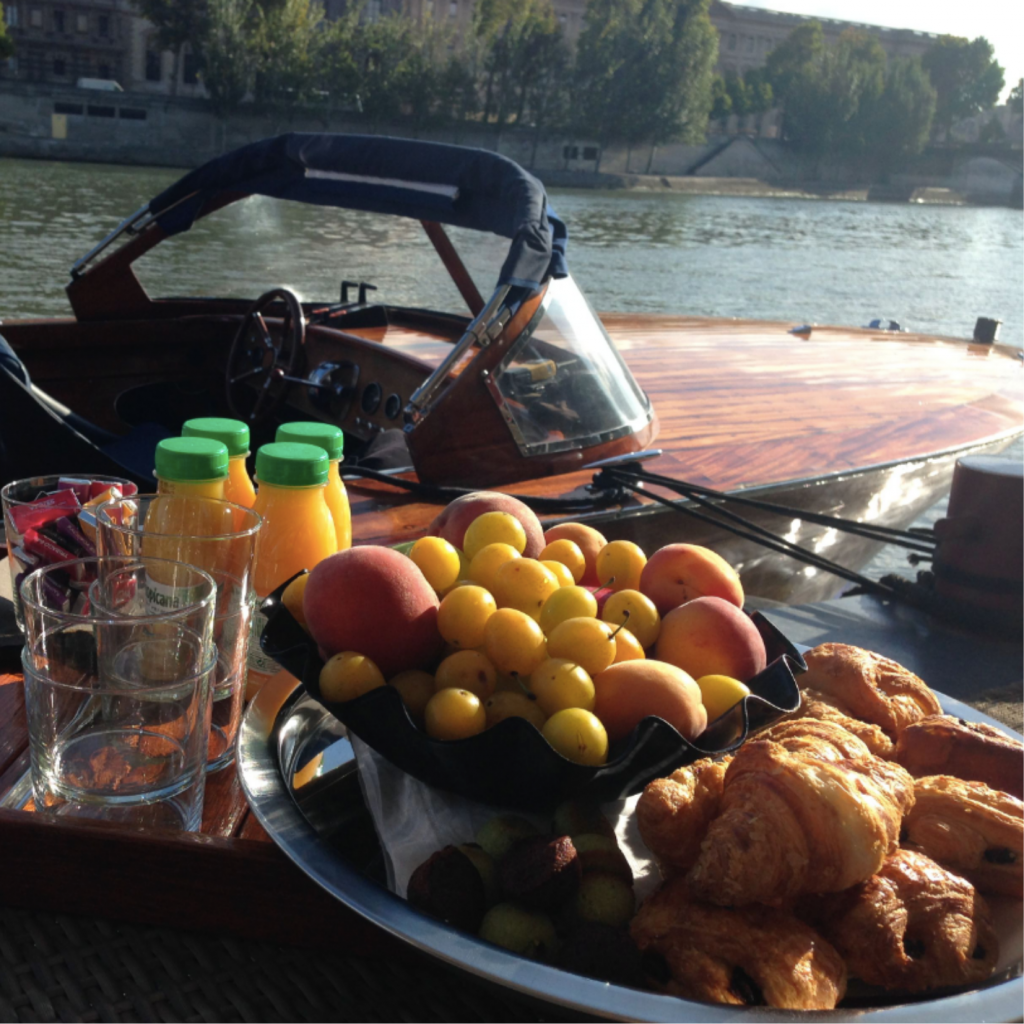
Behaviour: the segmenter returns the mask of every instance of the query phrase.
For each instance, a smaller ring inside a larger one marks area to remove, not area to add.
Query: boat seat
[[[7,342],[0,335],[0,484],[25,477],[54,473],[92,473],[125,477],[147,492],[156,488],[153,471],[153,451],[158,441],[170,433],[156,424],[142,424],[124,437],[119,437],[90,423],[32,384],[26,369]]]

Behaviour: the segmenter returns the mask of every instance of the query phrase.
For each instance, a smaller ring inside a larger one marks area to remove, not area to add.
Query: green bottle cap
[[[339,460],[343,457],[344,435],[340,428],[327,423],[312,421],[284,423],[278,427],[275,439],[278,442],[285,442],[315,445],[324,449],[331,461]]]
[[[182,437],[201,437],[219,441],[226,445],[230,457],[248,455],[250,442],[249,427],[242,421],[226,418],[207,417],[192,419],[184,423],[182,430]]]
[[[228,449],[224,443],[207,438],[195,437],[166,438],[158,443],[155,453],[155,472],[159,478],[170,481],[183,482],[196,482],[222,479],[227,477],[229,469]]]
[[[256,458],[256,476],[259,483],[288,487],[304,487],[324,485],[328,478],[329,459],[323,448],[307,444],[277,442],[264,445],[258,450]]]

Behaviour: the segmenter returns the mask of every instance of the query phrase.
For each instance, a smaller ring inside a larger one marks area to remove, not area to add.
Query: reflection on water
[[[766,318],[786,321],[863,325],[875,317],[889,317],[914,330],[968,337],[979,314],[1004,320],[1002,341],[1024,344],[1024,299],[1019,282],[1024,253],[1020,212],[1006,209],[669,194],[554,190],[551,203],[569,226],[569,265],[597,309]],[[459,297],[416,222],[252,198],[229,207],[158,248],[139,263],[140,278],[153,295],[230,295],[251,297],[282,283],[310,299],[337,300],[341,279],[372,281],[383,301],[464,310]],[[178,178],[179,170],[0,159],[0,318],[67,314],[64,292],[69,266],[126,216]],[[494,285],[503,255],[489,236],[453,229],[450,233],[483,293]]]

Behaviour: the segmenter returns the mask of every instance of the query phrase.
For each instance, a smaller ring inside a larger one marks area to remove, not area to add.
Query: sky
[[[1007,92],[1024,74],[1024,31],[1021,27],[1024,17],[1014,0],[931,0],[786,0],[734,0],[745,5],[798,14],[833,18],[883,26],[975,38],[983,35],[994,47],[996,60],[1004,69]]]

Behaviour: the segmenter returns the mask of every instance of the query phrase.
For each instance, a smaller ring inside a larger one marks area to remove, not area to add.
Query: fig
[[[544,910],[553,909],[568,901],[575,895],[580,879],[580,864],[575,848],[570,837],[531,836],[517,841],[498,865],[498,880],[499,888],[504,897],[533,909]]]
[[[484,884],[487,905],[491,906],[497,899],[497,883],[496,866],[494,860],[482,847],[475,843],[461,844],[458,848],[473,864],[479,873]]]
[[[463,930],[474,932],[479,928],[486,910],[486,898],[485,885],[480,873],[468,856],[454,846],[447,846],[433,854],[414,871],[409,881],[407,895],[411,904],[429,915]]]

